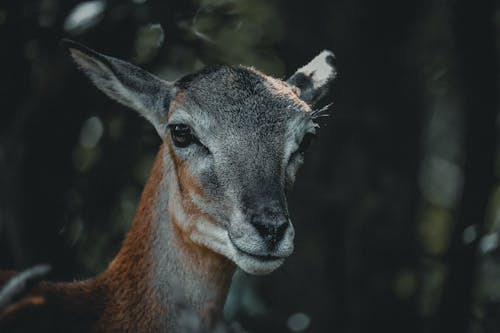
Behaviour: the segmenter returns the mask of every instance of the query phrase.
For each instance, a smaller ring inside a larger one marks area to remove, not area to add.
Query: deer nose
[[[279,242],[284,238],[285,233],[288,228],[289,222],[287,217],[283,215],[269,214],[254,214],[251,218],[251,223],[258,233],[262,238],[265,242],[270,251],[271,250],[274,249]]]

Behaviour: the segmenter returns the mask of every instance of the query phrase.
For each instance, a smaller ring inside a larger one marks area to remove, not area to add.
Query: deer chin
[[[244,271],[250,274],[257,275],[263,275],[268,274],[280,267],[283,263],[285,258],[283,257],[253,255],[238,248],[232,241],[227,230],[219,226],[208,221],[199,220],[190,237],[193,242],[206,247],[219,254],[224,256],[233,262]]]

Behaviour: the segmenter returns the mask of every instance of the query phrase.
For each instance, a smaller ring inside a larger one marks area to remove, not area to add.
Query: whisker
[[[314,122],[314,120],[318,120],[320,118],[325,118],[330,116],[329,112],[332,105],[331,103],[330,103],[319,109],[313,110],[311,114],[311,118]]]
[[[328,114],[318,114],[320,115],[313,116],[312,119],[315,119],[325,117],[329,117],[332,115]]]

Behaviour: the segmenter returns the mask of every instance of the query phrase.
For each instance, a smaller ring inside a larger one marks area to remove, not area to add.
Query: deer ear
[[[299,97],[307,103],[312,105],[319,101],[328,91],[329,83],[336,77],[337,73],[334,63],[334,54],[330,51],[324,50],[306,65],[295,72],[286,82],[291,85],[299,88]]]
[[[78,43],[68,40],[61,41],[62,46],[69,50],[70,54],[79,67],[93,82],[98,88],[110,97],[120,103],[137,111],[152,123],[162,138],[166,131],[167,117],[167,112],[174,93],[174,88],[172,83],[164,81],[142,69],[136,66],[121,60],[101,54]]]

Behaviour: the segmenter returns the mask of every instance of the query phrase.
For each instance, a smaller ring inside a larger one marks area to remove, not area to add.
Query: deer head
[[[64,41],[73,59],[98,88],[113,99],[137,111],[153,124],[164,144],[161,154],[166,166],[165,181],[169,182],[165,205],[165,223],[173,223],[183,234],[185,238],[228,258],[245,271],[254,274],[266,274],[278,268],[293,251],[294,229],[290,221],[285,193],[293,183],[298,169],[303,162],[303,154],[318,130],[312,107],[326,91],[328,84],[336,75],[331,52],[325,50],[285,82],[268,76],[254,69],[240,66],[224,66],[210,67],[183,77],[174,82],[167,82],[129,63],[98,53],[74,42]]]

